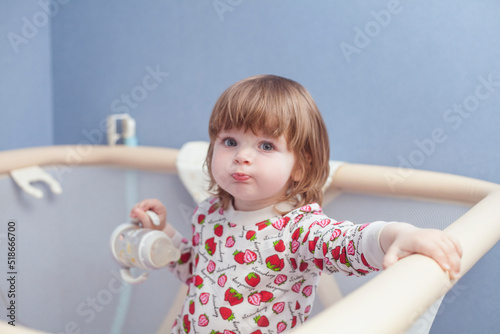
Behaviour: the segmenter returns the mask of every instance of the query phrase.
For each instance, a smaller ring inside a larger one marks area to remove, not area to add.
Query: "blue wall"
[[[215,99],[233,82],[254,74],[271,73],[296,79],[310,91],[322,111],[330,133],[332,159],[363,163],[410,167],[458,174],[500,183],[499,131],[500,117],[500,38],[499,3],[493,0],[477,2],[431,1],[314,1],[277,2],[236,0],[196,1],[60,1],[60,5],[49,10],[53,20],[15,53],[7,37],[9,31],[20,33],[24,17],[31,18],[41,8],[38,1],[7,1],[0,3],[1,97],[0,149],[52,144],[105,143],[102,121],[110,114],[127,111],[137,120],[139,141],[143,145],[179,147],[187,140],[207,140],[206,125]],[[435,332],[489,332],[500,325],[500,293],[496,287],[500,249],[498,245],[461,281],[462,285],[452,302],[447,302],[435,324]],[[456,312],[472,316],[456,318]]]
[[[12,149],[53,144],[54,131],[53,126],[51,48],[51,41],[50,18],[35,1],[18,1],[8,0],[0,2],[0,150]]]

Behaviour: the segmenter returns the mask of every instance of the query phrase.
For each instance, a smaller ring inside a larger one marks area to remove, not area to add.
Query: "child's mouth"
[[[240,173],[233,173],[232,176],[235,180],[240,182],[245,181],[251,178],[250,177],[250,176],[246,174]]]

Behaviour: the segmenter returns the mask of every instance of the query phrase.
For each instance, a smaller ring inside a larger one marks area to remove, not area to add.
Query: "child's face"
[[[293,153],[289,151],[284,136],[276,138],[270,138],[260,133],[256,135],[251,131],[231,129],[227,131],[221,131],[215,141],[211,167],[213,176],[218,185],[234,197],[234,207],[238,210],[247,211],[260,209],[277,203],[280,197],[285,196],[296,158]]]

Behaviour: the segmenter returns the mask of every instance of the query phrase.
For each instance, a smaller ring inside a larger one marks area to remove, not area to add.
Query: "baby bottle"
[[[120,272],[123,280],[131,284],[137,284],[146,280],[149,275],[148,271],[135,278],[130,271],[131,267],[135,267],[145,270],[150,270],[162,268],[172,261],[177,261],[180,256],[180,252],[173,244],[170,238],[164,232],[157,230],[142,228],[137,223],[126,223],[118,226],[113,232],[111,236],[111,248],[113,256],[123,267]],[[160,222],[157,216],[153,211],[147,211],[148,215],[151,217],[153,222]]]

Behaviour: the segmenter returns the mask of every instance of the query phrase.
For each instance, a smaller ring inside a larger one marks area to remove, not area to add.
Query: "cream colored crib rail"
[[[83,165],[105,165],[153,171],[159,171],[172,173],[176,173],[175,161],[178,151],[174,149],[151,147],[102,146],[66,145],[62,146],[53,146],[30,148],[0,152],[0,174],[8,173],[12,170],[37,165],[58,165],[62,168],[74,168]]]
[[[445,230],[460,241],[464,250],[461,275],[465,274],[484,254],[500,240],[500,185],[465,177],[433,172],[365,165],[344,164],[336,173],[327,194],[339,191],[450,200],[476,204],[467,213],[451,225]],[[295,333],[330,333],[332,328],[327,324],[335,324],[335,331],[341,333],[400,333],[411,326],[414,321],[436,300],[450,289],[455,282],[450,282],[446,273],[431,259],[423,256],[413,255],[400,261],[337,303],[310,320],[307,324],[297,329]],[[61,165],[67,168],[83,165],[105,165],[176,173],[175,162],[178,150],[152,147],[92,146],[55,146],[0,152],[0,174],[7,173],[14,169],[22,168],[34,165]]]
[[[413,255],[401,260],[334,305],[330,307],[293,333],[331,333],[327,324],[334,324],[335,331],[341,333],[401,333],[408,329],[431,305],[451,288],[455,282],[450,281],[447,274],[431,259],[421,255]],[[477,203],[465,214],[444,230],[460,241],[464,252],[461,264],[461,272],[462,276],[490,249],[500,240],[500,186],[495,184],[463,177],[431,172],[413,171],[395,187],[386,181],[388,173],[397,173],[398,169],[371,166],[351,165],[340,168],[332,183],[337,187],[346,190],[366,193],[387,194],[433,198],[473,203]]]
[[[11,325],[6,322],[0,321],[0,333],[5,334],[48,334],[48,333],[31,329],[21,326],[17,324],[14,326]]]

